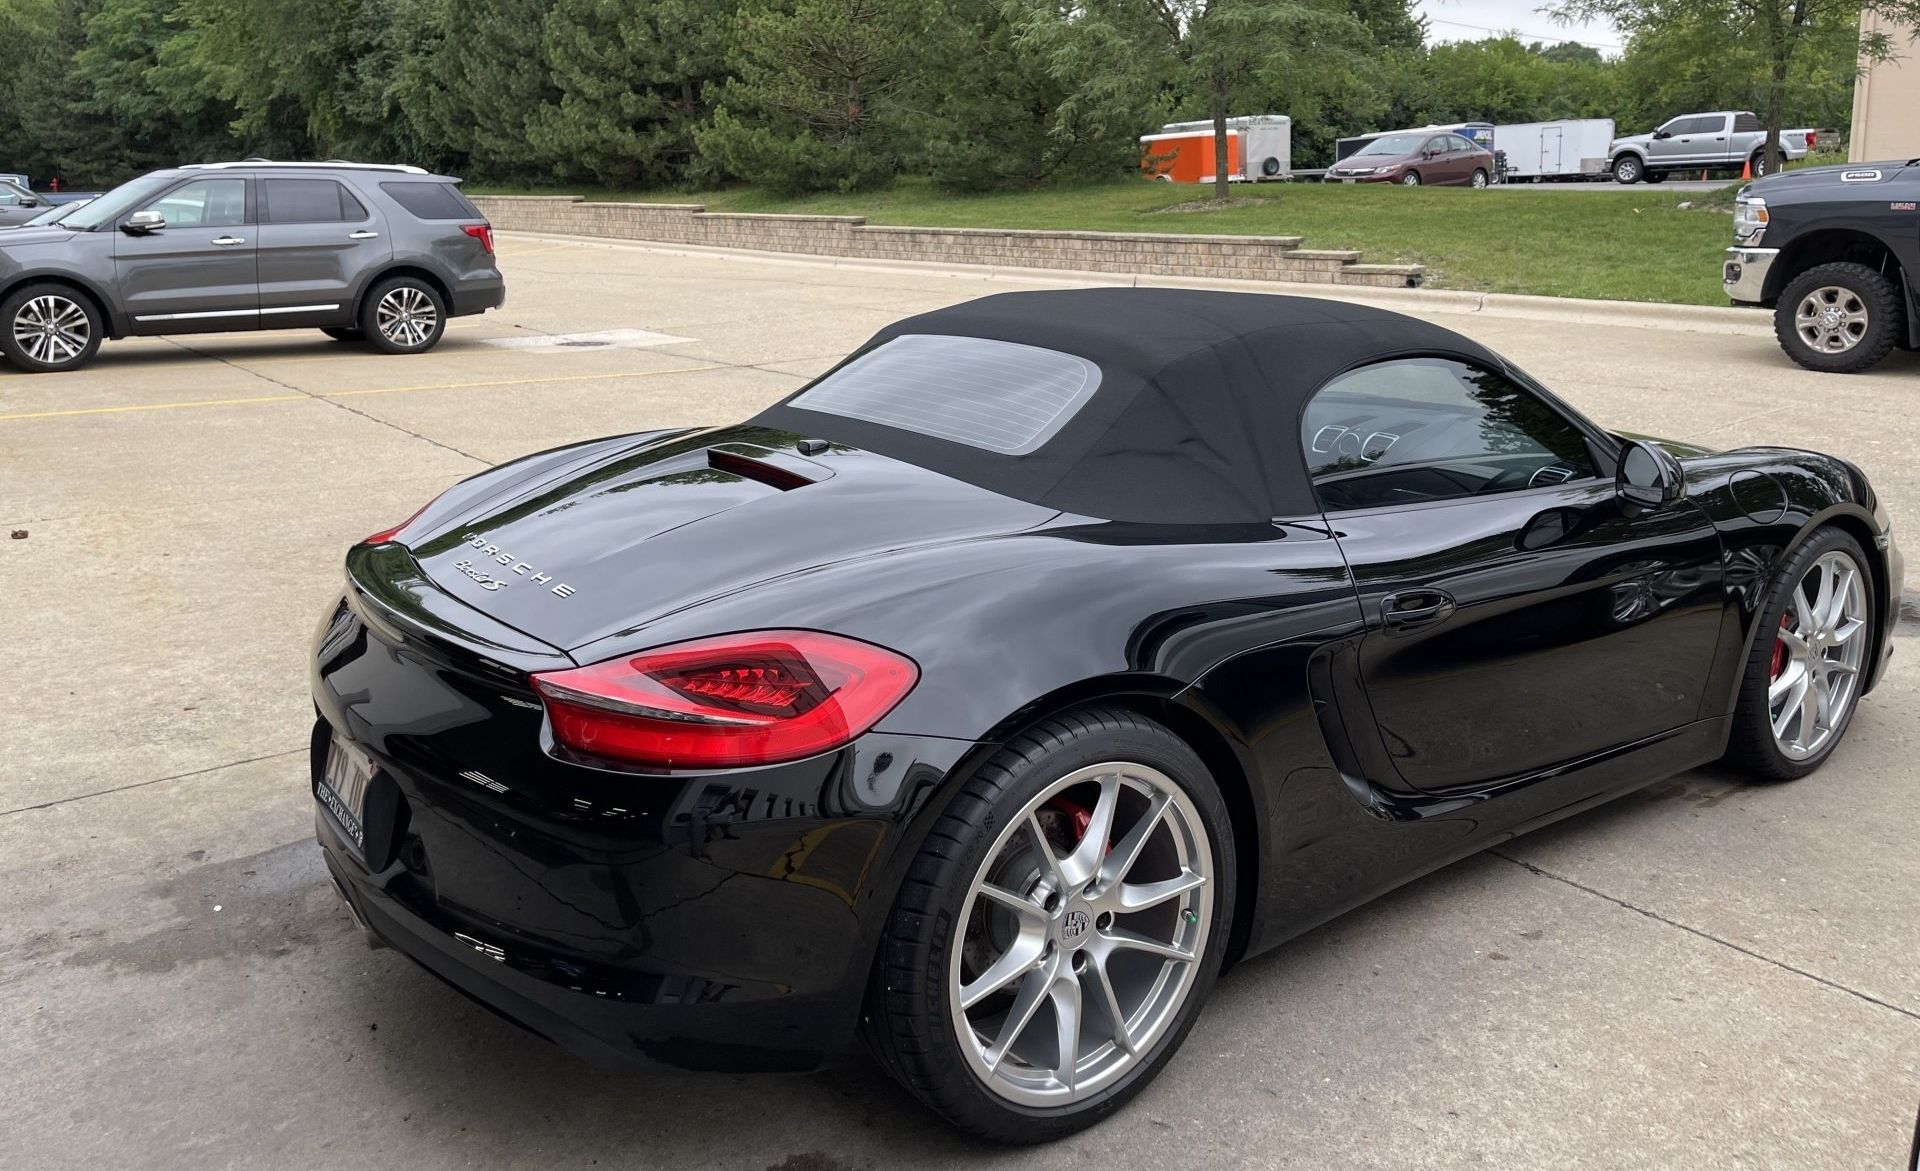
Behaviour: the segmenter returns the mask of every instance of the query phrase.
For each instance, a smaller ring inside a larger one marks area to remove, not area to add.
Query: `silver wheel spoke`
[[[1139,951],[1173,961],[1190,964],[1196,957],[1193,953],[1176,945],[1151,939],[1126,930],[1114,929],[1105,933],[1104,937],[1114,949]]]
[[[1789,737],[1787,729],[1792,725],[1801,708],[1801,703],[1808,685],[1806,672],[1802,671],[1786,691],[1784,701],[1772,722],[1775,737],[1783,741],[1798,741],[1800,737]]]
[[[1099,1002],[1111,1025],[1112,1038],[1117,1047],[1129,1055],[1138,1055],[1127,1024],[1126,1015],[1121,1007],[1103,958],[1095,954],[1089,966],[1089,973],[1092,977]]]
[[[1082,1017],[1082,988],[1078,979],[1069,976],[1052,983],[1051,996],[1056,1020],[1057,1062],[1053,1077],[1070,1092],[1076,1089]]]
[[[1139,884],[1120,883],[1115,892],[1115,900],[1121,913],[1132,913],[1158,905],[1204,886],[1207,881],[1206,877],[1191,870],[1185,870],[1179,876],[1155,882]]]
[[[1055,891],[1061,891],[1066,887],[1061,871],[1059,859],[1054,853],[1046,834],[1035,813],[1029,813],[1025,827],[1046,867],[1046,877]]]
[[[1059,871],[1066,887],[1077,889],[1093,879],[1106,855],[1118,801],[1119,781],[1113,777],[1103,777],[1099,782],[1099,796],[1091,813],[1089,823],[1081,839],[1069,856],[1060,862]]]
[[[1120,841],[1114,845],[1101,867],[1102,887],[1118,885],[1131,870],[1167,813],[1172,800],[1164,794],[1156,794],[1148,808]]]
[[[972,1008],[982,1000],[1000,990],[1022,973],[1031,971],[1035,962],[1043,955],[1045,940],[1037,937],[1029,941],[1019,941],[1011,947],[985,972],[961,989],[961,1006],[963,1010]]]
[[[1018,1040],[1044,1000],[1055,975],[1051,963],[1041,969],[1029,973],[1021,983],[1013,1005],[1010,1009],[992,1046],[985,1054],[989,1068],[997,1068],[1005,1058],[1012,1045]]]
[[[1807,669],[1803,662],[1791,659],[1780,675],[1769,684],[1769,695],[1770,705],[1776,704],[1796,686],[1804,682],[1807,675]]]

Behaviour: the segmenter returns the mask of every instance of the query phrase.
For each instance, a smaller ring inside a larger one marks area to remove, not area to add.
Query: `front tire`
[[[1847,533],[1828,526],[1816,531],[1784,564],[1768,594],[1740,687],[1725,762],[1761,779],[1786,780],[1810,774],[1828,758],[1845,735],[1871,664],[1874,607],[1873,582],[1862,547]]]
[[[422,353],[432,349],[445,332],[447,307],[441,295],[429,282],[411,276],[398,276],[379,283],[364,297],[359,316],[359,328],[365,339],[377,349],[390,354]]]
[[[1811,268],[1790,281],[1779,297],[1774,314],[1776,338],[1787,355],[1803,367],[1820,372],[1857,373],[1877,364],[1891,351],[1905,322],[1896,288],[1882,273],[1862,264],[1838,261]]]
[[[867,1033],[883,1064],[926,1104],[962,1129],[997,1141],[1034,1144],[1072,1134],[1112,1114],[1163,1070],[1191,1028],[1221,966],[1233,918],[1235,855],[1225,804],[1208,770],[1188,745],[1162,726],[1122,708],[1093,708],[1050,719],[1014,738],[968,780],[938,821],[912,864],[885,930],[868,1004]]]
[[[105,325],[100,312],[89,297],[61,284],[39,283],[21,287],[0,303],[0,350],[14,366],[30,374],[76,370],[92,358],[99,346]]]
[[[1408,171],[1399,182],[1402,185],[1412,187],[1420,186],[1422,181],[1418,172],[1414,171]]]
[[[1630,185],[1639,182],[1646,172],[1644,166],[1637,156],[1627,155],[1616,158],[1611,169],[1616,182],[1626,185]]]

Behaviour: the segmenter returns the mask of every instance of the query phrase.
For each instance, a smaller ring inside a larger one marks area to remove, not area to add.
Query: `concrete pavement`
[[[1688,775],[1439,873],[1243,968],[1224,981],[1178,1061],[1122,1116],[1053,1149],[1007,1153],[958,1140],[861,1058],[812,1077],[660,1077],[596,1072],[478,1009],[394,954],[364,950],[330,894],[314,847],[306,782],[306,639],[338,583],[340,550],[483,465],[570,440],[644,427],[731,421],[786,393],[893,318],[1010,286],[969,276],[709,256],[503,235],[511,298],[504,312],[458,322],[435,355],[393,359],[302,334],[109,343],[92,369],[64,377],[0,374],[0,539],[0,623],[0,728],[0,1166],[610,1166],[844,1169],[931,1165],[1142,1167],[1883,1167],[1904,1157],[1920,1092],[1920,823],[1913,797],[1919,725],[1910,620],[1892,677],[1864,703],[1846,743],[1823,772],[1792,786],[1742,786],[1712,772]],[[1445,297],[1409,303],[1506,353],[1606,425],[1722,445],[1762,442],[1823,447],[1858,461],[1888,496],[1903,534],[1917,531],[1920,358],[1901,353],[1865,377],[1819,377],[1789,364],[1759,325],[1677,315],[1580,323]]]

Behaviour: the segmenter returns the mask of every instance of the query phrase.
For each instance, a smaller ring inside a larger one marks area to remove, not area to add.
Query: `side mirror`
[[[154,210],[143,210],[134,212],[123,226],[123,230],[132,235],[143,235],[162,230],[167,227],[167,222],[163,214]]]
[[[1663,129],[1654,131],[1651,137],[1656,140],[1664,140],[1672,137],[1671,132]]]
[[[1656,444],[1626,439],[1620,451],[1615,480],[1616,495],[1624,507],[1634,513],[1655,511],[1670,505],[1683,496],[1685,485],[1684,472],[1677,459]]]
[[[35,208],[40,206],[40,202],[37,198],[29,197],[22,197],[18,202],[18,206],[25,208]]]

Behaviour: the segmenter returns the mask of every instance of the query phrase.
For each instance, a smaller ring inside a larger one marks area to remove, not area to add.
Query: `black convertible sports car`
[[[973,1132],[1019,1142],[1067,1134],[1113,1111],[1168,1063],[1222,969],[1450,861],[1673,773],[1723,758],[1761,778],[1795,778],[1827,759],[1886,663],[1902,567],[1884,511],[1859,469],[1828,455],[1769,447],[1719,453],[1607,433],[1485,348],[1445,329],[1376,309],[1316,299],[1168,290],[1102,289],[998,295],[896,323],[822,378],[741,426],[633,434],[544,452],[475,476],[347,554],[347,589],[316,634],[311,777],[327,864],[358,921],[460,990],[583,1056],[702,1069],[813,1069],[864,1034],[881,1061],[930,1107]]]

